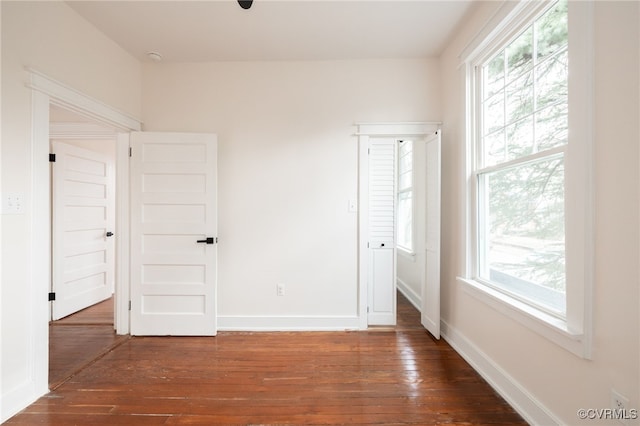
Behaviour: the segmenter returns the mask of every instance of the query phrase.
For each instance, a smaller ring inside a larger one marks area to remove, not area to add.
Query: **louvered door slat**
[[[369,201],[370,211],[369,242],[372,247],[394,247],[395,223],[394,217],[395,209],[395,141],[391,139],[371,140],[369,159],[370,181]]]
[[[368,325],[395,325],[395,229],[396,187],[396,141],[392,139],[370,139],[369,146],[369,223],[368,231],[369,251],[369,294]]]

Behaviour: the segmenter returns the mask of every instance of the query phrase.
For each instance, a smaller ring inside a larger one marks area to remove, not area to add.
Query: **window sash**
[[[566,314],[566,245],[564,229],[565,214],[564,201],[566,194],[563,190],[563,206],[560,211],[552,210],[555,214],[559,213],[562,220],[560,224],[551,220],[550,224],[562,227],[562,235],[559,240],[550,236],[545,237],[526,235],[519,236],[508,233],[501,236],[492,234],[488,224],[491,213],[489,206],[493,197],[488,188],[491,177],[502,172],[539,165],[546,162],[555,162],[564,168],[564,146],[552,151],[559,151],[549,155],[539,155],[527,161],[518,161],[508,167],[495,166],[488,170],[475,172],[474,176],[477,183],[476,191],[478,195],[476,249],[476,263],[477,267],[474,271],[474,279],[508,294],[545,312],[563,320]],[[510,257],[514,251],[520,251],[521,258],[517,258],[518,269],[509,268],[508,262],[500,267],[500,262],[496,262],[496,256],[513,261]],[[546,281],[538,282],[534,271],[527,272],[527,268],[536,267]],[[531,215],[533,220],[540,215],[526,209],[524,213]],[[532,255],[540,257],[533,260],[525,258]],[[550,193],[539,194],[544,200]],[[536,251],[531,245],[540,245]],[[558,243],[562,249],[558,252]],[[493,244],[494,250],[489,249]]]
[[[409,190],[405,190],[398,193],[398,241],[397,246],[402,249],[408,252],[413,252],[413,192],[410,188]]]
[[[413,225],[414,219],[413,180],[413,141],[407,140],[398,142],[398,178],[397,199],[398,207],[397,212],[398,216],[397,227],[398,238],[397,239],[397,247],[407,252],[412,253],[414,248]]]
[[[535,297],[527,296],[527,289],[520,286],[520,291],[516,291],[508,286],[490,279],[488,255],[489,223],[488,211],[489,195],[482,187],[485,177],[502,171],[506,171],[560,156],[564,158],[567,150],[567,138],[563,144],[538,151],[538,140],[533,128],[531,153],[487,164],[485,153],[488,147],[484,146],[487,136],[500,132],[506,133],[513,120],[507,119],[507,87],[517,83],[519,78],[531,74],[535,83],[537,70],[547,62],[568,53],[568,42],[559,47],[551,54],[538,59],[535,45],[537,39],[531,38],[533,57],[530,64],[518,70],[518,75],[508,75],[506,71],[507,49],[511,42],[527,32],[533,32],[537,19],[554,6],[550,5],[520,25],[511,38],[496,44],[494,49],[485,54],[481,60],[474,61],[472,80],[474,98],[472,115],[475,119],[472,124],[474,131],[472,179],[474,183],[473,197],[474,220],[472,246],[473,260],[471,264],[471,271],[473,279],[562,320],[566,319],[566,292],[562,297],[561,303],[549,303],[552,307],[538,302]],[[484,67],[491,61],[500,56],[502,53],[505,70],[502,76],[502,85],[489,95],[485,93],[487,82]],[[501,125],[488,133],[485,127],[485,105],[495,97],[503,97],[503,115]],[[531,110],[516,120],[530,119],[534,124],[536,115],[550,105],[539,108],[536,101],[538,95],[534,87],[531,92],[532,105]],[[503,135],[505,145],[504,158],[508,155],[506,144],[508,139]],[[568,104],[567,100],[561,99],[557,102]],[[563,253],[567,253],[565,243]],[[566,189],[564,195],[566,205]],[[566,218],[566,208],[564,212]]]
[[[474,275],[477,265],[475,246],[478,223],[477,211],[474,207],[477,203],[477,139],[477,105],[479,101],[479,89],[475,76],[478,65],[486,62],[534,19],[542,14],[550,4],[546,2],[508,2],[503,4],[489,22],[464,49],[460,56],[466,71],[466,177],[462,182],[463,205],[467,207],[460,224],[465,230],[465,257],[462,275],[457,278],[461,288],[466,293],[579,357],[590,359],[592,355],[592,327],[594,232],[593,160],[594,60],[592,52],[594,35],[594,6],[592,2],[568,2],[568,20],[570,31],[568,37],[568,55],[572,70],[568,82],[568,139],[570,146],[564,149],[565,167],[565,225],[566,255],[566,319],[558,319],[503,292],[499,292],[481,282]]]

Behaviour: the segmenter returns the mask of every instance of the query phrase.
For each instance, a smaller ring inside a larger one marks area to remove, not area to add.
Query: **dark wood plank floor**
[[[56,321],[53,321],[49,324],[58,326],[62,325],[66,326],[73,325],[111,325],[113,328],[114,320],[114,298],[112,297],[101,302],[68,316]]]
[[[433,340],[419,325],[419,314],[403,297],[399,297],[399,323],[397,329],[358,332],[260,333],[223,332],[216,337],[138,337],[129,339],[81,371],[6,423],[12,425],[281,425],[339,424],[344,425],[526,424],[446,342]]]
[[[60,320],[51,322],[49,326],[49,389],[55,389],[59,385],[115,346],[128,338],[128,336],[119,336],[115,334],[113,323],[113,297],[105,301]]]

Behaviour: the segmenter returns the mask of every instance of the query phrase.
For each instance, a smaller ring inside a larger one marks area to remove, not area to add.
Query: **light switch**
[[[6,193],[2,195],[2,214],[24,214],[24,197],[22,193]]]

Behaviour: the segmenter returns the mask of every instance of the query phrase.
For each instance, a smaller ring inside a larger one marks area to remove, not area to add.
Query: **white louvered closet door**
[[[396,325],[396,287],[395,283],[396,271],[395,231],[396,179],[396,140],[389,138],[371,138],[369,142],[369,211],[368,249],[369,253],[368,312],[368,325]]]

